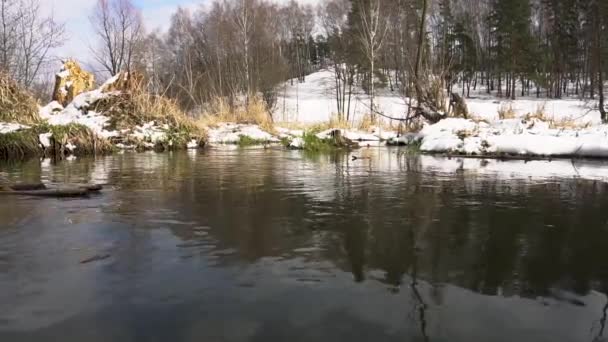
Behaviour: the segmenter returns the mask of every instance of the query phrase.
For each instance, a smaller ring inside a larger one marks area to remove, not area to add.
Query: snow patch
[[[297,137],[293,139],[288,146],[289,148],[296,149],[303,149],[305,144],[304,140],[300,137]]]
[[[199,146],[199,144],[197,140],[193,139],[191,141],[187,143],[187,148],[190,149],[197,149]]]
[[[52,133],[44,133],[39,135],[39,141],[43,148],[49,148],[51,145],[50,139],[52,135]]]
[[[536,156],[566,156],[589,157],[608,157],[608,125],[603,125],[582,129],[554,129],[547,123],[537,119],[529,120],[517,119],[501,120],[488,124],[484,122],[477,123],[473,121],[464,119],[445,119],[436,124],[424,127],[419,134],[422,140],[421,150],[427,152],[448,152],[472,155],[497,154],[531,155]]]
[[[29,128],[28,126],[23,125],[15,123],[12,123],[0,122],[0,134],[5,134],[10,133]]]
[[[208,130],[208,142],[211,144],[237,144],[241,139],[241,137],[246,137],[256,141],[273,142],[279,142],[279,139],[271,134],[262,130],[259,126],[255,125],[238,124],[230,123],[223,123],[214,128]]]

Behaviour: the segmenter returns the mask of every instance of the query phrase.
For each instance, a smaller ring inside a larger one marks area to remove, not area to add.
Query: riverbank
[[[268,130],[254,124],[218,123],[211,126],[197,128],[197,137],[186,127],[173,127],[168,124],[160,125],[153,121],[135,127],[129,130],[109,131],[106,125],[108,118],[93,112],[86,115],[72,115],[64,110],[55,114],[50,114],[40,123],[32,126],[9,123],[0,123],[0,159],[18,159],[34,156],[57,156],[102,154],[125,150],[143,151],[148,150],[160,151],[198,148],[229,144],[241,146],[258,145],[276,145],[291,149],[312,150],[328,150],[333,148],[354,149],[364,147],[380,147],[394,145],[409,146],[420,153],[482,158],[515,159],[580,158],[608,158],[608,125],[598,125],[578,127],[560,127],[536,118],[505,119],[491,122],[454,118],[445,119],[434,125],[425,125],[420,131],[401,134],[396,131],[373,127],[366,130],[341,128],[332,128],[328,125],[296,129],[277,126]]]
[[[54,101],[43,107],[38,106],[31,96],[5,77],[0,84],[7,95],[0,104],[0,159],[22,159],[34,156],[47,156],[61,159],[70,156],[106,154],[123,150],[144,151],[148,150],[161,151],[201,148],[206,145],[231,144],[242,146],[276,144],[288,148],[314,151],[392,145],[406,145],[421,153],[490,158],[608,158],[608,125],[600,124],[598,113],[588,104],[573,100],[552,100],[541,105],[529,99],[513,101],[507,106],[489,98],[471,100],[470,119],[448,118],[432,125],[419,122],[417,131],[402,133],[397,131],[397,121],[379,119],[377,126],[371,125],[364,112],[354,112],[359,121],[342,121],[330,116],[328,108],[314,107],[311,101],[300,103],[300,97],[319,93],[315,99],[326,105],[332,92],[323,88],[328,76],[324,71],[311,75],[295,99],[298,110],[307,110],[326,120],[314,122],[297,120],[275,123],[262,102],[255,98],[245,106],[230,107],[220,101],[215,107],[212,103],[201,119],[196,119],[181,111],[176,103],[164,97],[148,94],[137,74],[120,73],[97,88],[91,89],[92,79],[73,62],[67,61],[58,75]],[[394,96],[380,93],[378,97],[378,108],[393,115],[402,107],[394,104]],[[285,105],[293,94],[286,91],[279,100]],[[275,110],[274,116],[282,117],[280,108]]]
[[[147,92],[139,75],[122,72],[109,79],[98,88],[94,88],[94,76],[82,70],[74,61],[66,61],[61,70],[57,75],[53,101],[44,106],[39,106],[34,98],[7,75],[0,75],[0,91],[3,95],[0,105],[0,159],[21,159],[33,156],[48,156],[61,159],[73,155],[104,154],[126,149],[163,151],[177,149],[194,148],[204,145],[206,131],[201,125],[181,111],[175,102],[164,97],[153,95]]]

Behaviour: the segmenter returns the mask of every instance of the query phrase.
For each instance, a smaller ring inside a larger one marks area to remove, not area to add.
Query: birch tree
[[[382,15],[382,0],[361,0],[358,8],[360,24],[358,26],[358,36],[362,50],[368,61],[370,69],[369,81],[370,107],[372,121],[375,121],[375,112],[376,110],[374,101],[375,95],[375,65],[379,50],[381,49],[387,29],[386,23]]]

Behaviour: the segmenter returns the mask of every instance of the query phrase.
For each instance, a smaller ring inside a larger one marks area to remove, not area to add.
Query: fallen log
[[[18,184],[10,185],[9,188],[14,191],[25,191],[46,190],[52,189],[54,188],[49,188],[45,185],[41,183],[26,183],[22,184]],[[64,187],[73,188],[80,188],[85,189],[92,192],[99,192],[104,188],[100,185],[94,184],[81,185],[75,184],[69,184]]]
[[[30,184],[15,184],[7,186],[4,190],[0,191],[0,195],[18,195],[42,197],[84,197],[92,193],[98,192],[102,190],[103,186],[94,184],[88,185],[70,185],[50,188],[41,183],[34,183]]]
[[[48,188],[43,184],[41,183],[34,183],[30,184],[17,184],[9,185],[10,190],[19,191],[40,190],[44,190]]]
[[[78,187],[76,188],[62,188],[39,190],[17,190],[1,191],[0,194],[7,195],[20,195],[40,197],[54,197],[58,198],[65,197],[84,197],[89,195],[90,191],[85,188]]]

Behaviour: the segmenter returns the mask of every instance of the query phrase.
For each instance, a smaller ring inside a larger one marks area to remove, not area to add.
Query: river
[[[313,154],[275,149],[221,149],[174,153],[130,153],[52,163],[47,160],[0,165],[13,181],[90,182],[105,184],[104,192],[86,199],[48,199],[0,196],[0,341],[468,341],[603,341],[608,289],[608,183],[608,164],[597,161],[566,161],[504,162],[411,155],[400,149],[364,149],[348,154]]]

